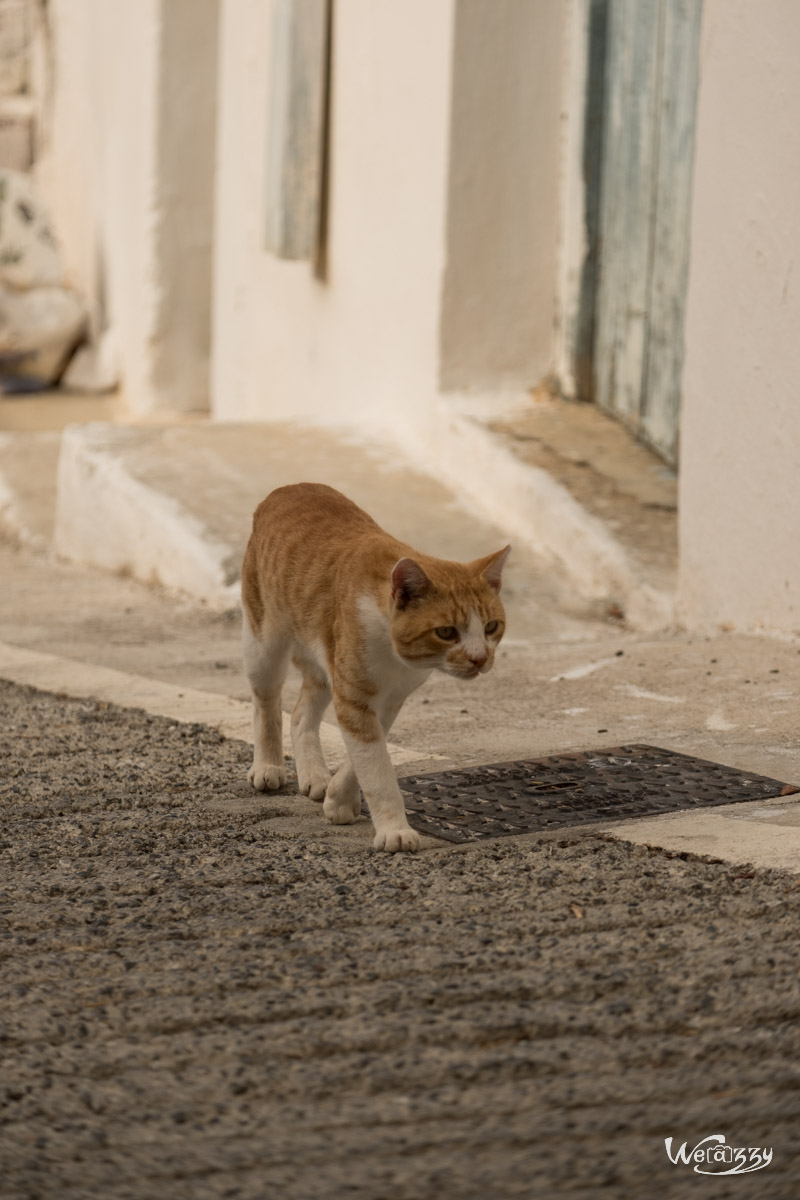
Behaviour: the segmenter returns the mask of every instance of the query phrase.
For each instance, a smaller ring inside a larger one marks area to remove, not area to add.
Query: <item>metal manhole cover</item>
[[[791,794],[800,791],[796,786],[648,745],[631,745],[610,749],[562,754],[547,758],[509,762],[400,778],[410,824],[420,832],[455,842],[467,842],[491,837],[543,831],[607,820],[620,820]]]

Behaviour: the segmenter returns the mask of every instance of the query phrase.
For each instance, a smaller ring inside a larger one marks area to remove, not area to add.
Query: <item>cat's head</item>
[[[391,633],[395,651],[406,663],[423,668],[435,668],[459,678],[470,679],[492,668],[496,648],[505,630],[505,614],[500,595],[502,570],[510,550],[509,545],[502,550],[467,564],[426,559],[426,570],[412,558],[399,559],[392,571],[392,598]]]

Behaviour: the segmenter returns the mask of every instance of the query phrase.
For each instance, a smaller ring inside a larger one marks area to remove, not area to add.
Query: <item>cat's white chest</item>
[[[423,683],[431,673],[429,668],[414,668],[398,657],[393,645],[388,620],[372,597],[363,597],[358,602],[359,616],[365,636],[363,664],[371,682],[381,698],[400,702]]]

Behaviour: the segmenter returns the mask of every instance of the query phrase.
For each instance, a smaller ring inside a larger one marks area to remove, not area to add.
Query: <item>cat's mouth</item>
[[[477,665],[472,665],[469,667],[457,666],[459,667],[450,666],[446,668],[447,672],[453,675],[457,678],[471,680],[476,678],[483,670],[488,669],[488,666],[484,668]]]

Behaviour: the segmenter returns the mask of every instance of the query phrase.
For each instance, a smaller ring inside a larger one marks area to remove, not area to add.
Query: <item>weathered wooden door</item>
[[[595,401],[618,417],[671,463],[677,462],[684,312],[689,249],[689,223],[698,65],[701,0],[608,0],[599,226],[599,282],[596,298],[594,355]]]

